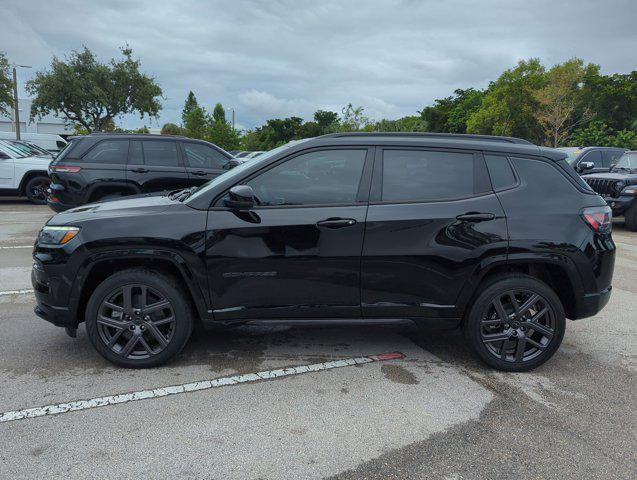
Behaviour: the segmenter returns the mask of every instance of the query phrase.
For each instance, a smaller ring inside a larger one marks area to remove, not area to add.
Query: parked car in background
[[[549,359],[560,346],[566,327],[565,318],[578,319],[595,315],[610,299],[615,250],[611,235],[611,210],[564,161],[564,153],[515,138],[441,134],[335,134],[293,142],[268,152],[196,189],[101,203],[55,215],[41,231],[35,244],[32,279],[37,303],[35,314],[75,335],[79,322],[85,322],[89,339],[102,356],[124,367],[152,367],[168,361],[183,348],[197,323],[210,328],[260,321],[301,325],[337,319],[338,324],[413,320],[419,325],[462,326],[469,344],[483,361],[497,369],[516,372],[535,368]]]
[[[201,185],[239,164],[229,153],[209,142],[184,137],[141,134],[114,134],[94,133],[89,135],[71,138],[69,145],[56,158],[51,164],[49,171],[52,182],[47,202],[53,210],[60,211],[92,202],[137,194],[166,191]]]
[[[567,162],[580,174],[604,172],[608,172],[610,168],[626,150],[622,148],[608,147],[599,147],[592,146],[588,147],[560,147],[556,149],[564,152],[568,155]]]
[[[611,208],[614,216],[624,216],[627,229],[633,231],[637,231],[637,151],[626,151],[608,173],[601,173],[586,175],[582,178],[589,184],[592,189],[603,197]]]
[[[46,204],[46,192],[50,182],[47,171],[52,158],[50,154],[41,152],[22,142],[14,141],[0,140],[0,195],[9,196],[26,196],[33,204]]]
[[[30,142],[19,140],[6,140],[4,141],[23,151],[31,156],[36,156],[45,157],[52,160],[54,155],[50,152]]]
[[[58,135],[54,134],[26,133],[21,133],[21,138],[20,140],[32,143],[50,152],[55,155],[65,147],[67,143],[65,139]],[[0,139],[7,140],[16,140],[16,136],[15,132],[0,132]]]

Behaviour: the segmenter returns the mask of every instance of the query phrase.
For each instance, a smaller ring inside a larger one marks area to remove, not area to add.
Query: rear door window
[[[82,158],[83,162],[92,163],[115,164],[125,164],[127,160],[129,141],[127,140],[103,140],[98,143],[85,154]]]
[[[383,175],[381,200],[387,202],[425,202],[466,197],[474,195],[474,156],[469,153],[463,153],[417,150],[383,150]]]
[[[515,176],[507,157],[495,155],[485,155],[485,159],[490,176],[493,189],[497,191],[512,187],[517,184]]]
[[[146,165],[154,166],[179,167],[179,159],[177,151],[177,144],[173,141],[166,141],[144,140],[142,142],[144,161]]]

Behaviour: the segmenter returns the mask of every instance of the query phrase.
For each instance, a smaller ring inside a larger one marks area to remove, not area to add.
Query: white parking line
[[[250,383],[277,378],[350,366],[394,359],[400,359],[405,357],[401,352],[391,352],[377,355],[350,358],[328,362],[285,368],[201,381],[122,394],[99,397],[87,400],[82,400],[14,411],[0,413],[0,423],[18,420],[59,414],[136,401],[162,397],[190,392],[235,385],[243,383]]]
[[[0,250],[7,249],[32,249],[33,247],[33,245],[21,245],[19,246],[0,246]]]
[[[34,293],[34,289],[22,289],[18,290],[0,291],[0,296],[17,295]]]

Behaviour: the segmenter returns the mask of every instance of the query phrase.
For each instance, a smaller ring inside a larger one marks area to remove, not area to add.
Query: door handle
[[[142,168],[134,168],[136,169],[131,169],[132,172],[139,173],[148,173],[149,171],[148,169]]]
[[[205,176],[209,173],[208,172],[202,171],[195,171],[193,172],[189,172],[192,173],[194,175],[201,176]]]
[[[355,219],[333,218],[329,218],[322,221],[317,222],[317,226],[326,228],[335,229],[347,227],[355,225],[357,223]]]
[[[471,212],[456,216],[456,220],[463,221],[476,222],[489,221],[495,219],[495,214],[491,213],[486,213]]]

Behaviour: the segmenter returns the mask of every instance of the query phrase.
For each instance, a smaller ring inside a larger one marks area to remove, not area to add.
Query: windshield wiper
[[[186,199],[194,193],[198,188],[199,187],[194,186],[192,187],[183,189],[172,192],[168,194],[168,195],[171,200],[175,200],[183,202]]]

